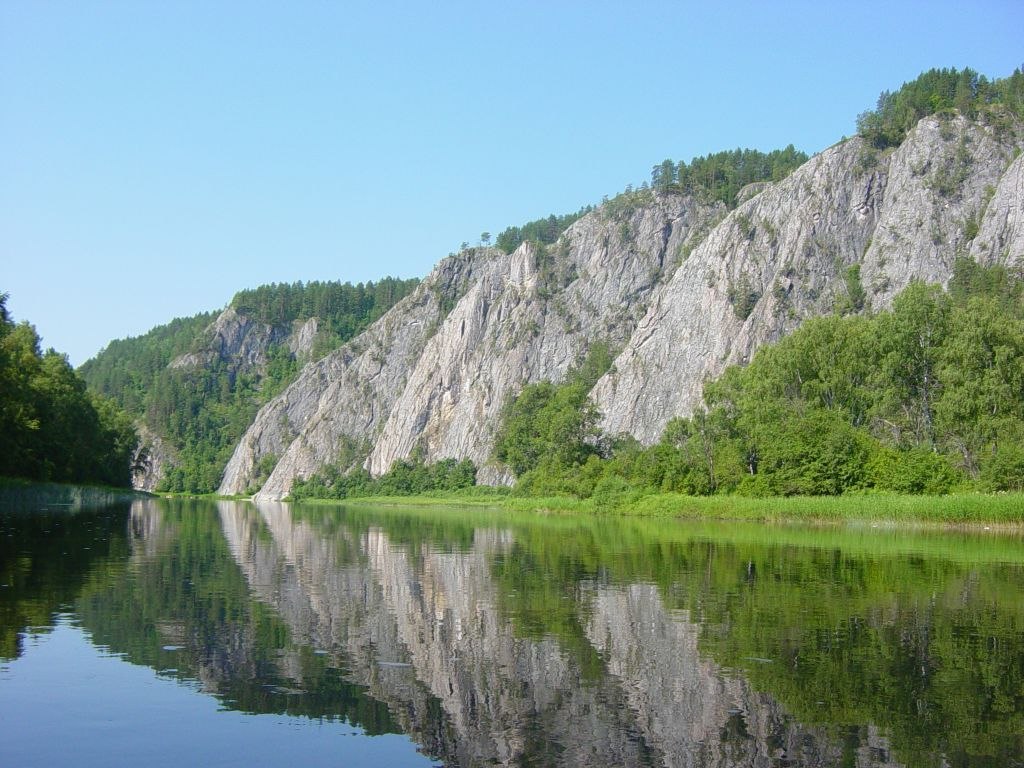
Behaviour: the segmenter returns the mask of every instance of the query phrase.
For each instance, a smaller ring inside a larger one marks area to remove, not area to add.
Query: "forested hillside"
[[[418,281],[386,278],[376,282],[361,283],[319,282],[269,285],[239,292],[232,300],[227,328],[213,326],[214,312],[176,320],[139,337],[116,341],[79,369],[90,388],[113,399],[168,448],[173,457],[156,489],[204,494],[216,490],[223,468],[234,446],[261,405],[288,385],[303,363],[327,353],[366,328],[414,288]],[[289,335],[296,324],[316,319],[317,333],[306,349],[289,348]],[[242,336],[244,349],[228,350],[225,335]],[[244,346],[246,334],[253,336],[257,342]]]
[[[36,329],[25,320],[16,324],[6,308],[7,294],[0,293],[0,476],[70,483],[94,483],[126,487],[130,481],[129,466],[136,439],[131,420],[113,403],[104,397],[87,392],[85,383],[70,366],[65,356],[51,349],[41,352]]]

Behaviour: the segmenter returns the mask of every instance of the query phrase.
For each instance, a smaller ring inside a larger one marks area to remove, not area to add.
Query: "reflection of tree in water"
[[[126,559],[125,521],[128,514],[128,504],[121,504],[103,508],[72,512],[66,510],[36,511],[0,509],[0,583],[5,585],[0,591],[0,660],[13,660],[22,654],[22,633],[28,630],[45,631],[52,627],[55,614],[67,608],[74,600],[92,571],[116,566]],[[34,505],[46,502],[36,498]]]
[[[593,579],[612,584],[655,583],[664,607],[698,619],[701,655],[742,673],[755,689],[771,693],[800,723],[820,725],[845,756],[874,765],[894,758],[912,765],[935,765],[945,758],[965,761],[990,759],[1001,765],[1024,756],[1024,655],[1019,627],[1024,626],[1024,568],[992,560],[1022,561],[1020,541],[953,535],[871,534],[795,531],[779,546],[759,541],[780,534],[763,528],[752,534],[726,528],[695,537],[679,524],[577,521],[546,522],[516,529],[517,546],[533,555],[528,573],[547,574],[532,587],[543,603],[572,585],[546,583],[554,575],[571,580]],[[530,600],[528,580],[499,564],[495,573],[510,596],[509,611]],[[545,627],[555,633],[565,632],[565,621],[554,610]],[[770,739],[770,728],[754,738]],[[544,624],[530,631],[544,633]]]

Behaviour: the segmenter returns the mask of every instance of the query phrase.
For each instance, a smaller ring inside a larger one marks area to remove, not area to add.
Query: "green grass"
[[[304,505],[330,505],[349,504],[382,506],[425,507],[439,506],[474,507],[507,507],[510,500],[510,489],[485,486],[474,486],[462,490],[446,492],[441,491],[429,492],[411,496],[373,496],[338,499],[303,499],[297,503]]]
[[[775,521],[798,520],[837,522],[852,520],[892,523],[944,523],[959,524],[986,523],[1024,525],[1024,494],[992,494],[970,493],[939,496],[922,496],[887,494],[873,494],[840,496],[751,498],[734,496],[690,497],[677,494],[661,494],[645,497],[621,509],[619,513],[635,515]]]
[[[628,516],[767,522],[824,522],[833,523],[862,521],[880,524],[922,524],[1024,526],[1024,494],[987,494],[975,493],[934,496],[874,494],[827,497],[782,497],[760,498],[733,496],[694,497],[677,494],[655,494],[610,507],[601,507],[592,499],[582,500],[566,496],[540,497],[521,497],[512,495],[505,489],[484,489],[477,487],[466,492],[345,499],[344,504],[403,506],[461,506],[498,507],[508,510],[530,512],[604,514]]]

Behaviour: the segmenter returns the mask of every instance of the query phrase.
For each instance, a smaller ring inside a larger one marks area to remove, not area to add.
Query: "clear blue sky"
[[[33,321],[44,340],[80,365],[112,339],[137,334],[172,318],[223,307],[237,290],[269,282],[326,279],[363,281],[387,275],[421,276],[461,242],[551,213],[570,212],[647,178],[652,164],[740,146],[769,150],[789,143],[813,153],[854,132],[854,118],[879,96],[933,66],[970,66],[990,76],[1005,76],[1024,62],[1024,2],[760,2],[727,4],[680,2],[185,2],[1,0],[0,5],[0,286],[16,319]]]

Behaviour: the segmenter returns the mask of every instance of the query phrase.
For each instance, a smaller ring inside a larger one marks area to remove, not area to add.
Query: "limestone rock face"
[[[971,256],[983,263],[1002,263],[1017,268],[1024,266],[1024,153],[1016,158],[996,186],[981,218],[979,233],[971,243]],[[983,199],[989,195],[989,190],[985,189]]]
[[[925,118],[892,154],[879,156],[856,137],[820,153],[784,180],[751,197],[718,225],[655,295],[648,310],[609,374],[599,381],[591,395],[604,415],[602,426],[613,433],[629,433],[647,444],[656,440],[671,417],[689,414],[701,402],[704,383],[718,376],[728,364],[748,362],[756,349],[789,333],[805,319],[832,311],[840,302],[850,302],[851,268],[859,269],[859,281],[866,292],[866,309],[883,310],[912,279],[946,283],[956,257],[970,252],[985,263],[1022,259],[1022,201],[1020,160],[1006,170],[1020,138],[997,140],[992,129],[960,118]],[[988,247],[970,247],[971,223],[981,217]]]
[[[133,454],[131,467],[132,485],[133,489],[149,492],[154,491],[157,485],[164,476],[167,466],[173,464],[176,458],[172,450],[162,439],[144,426],[140,428],[139,442]]]
[[[229,307],[219,314],[204,333],[208,339],[200,350],[180,355],[169,364],[171,368],[195,368],[208,367],[221,361],[229,362],[235,370],[255,369],[264,362],[266,349],[273,343],[279,343],[287,331],[258,321]]]
[[[424,344],[436,333],[446,314],[496,252],[481,250],[447,258],[409,295],[360,336],[318,361],[308,364],[289,387],[263,407],[235,450],[225,470],[219,492],[226,495],[243,493],[259,479],[260,465],[269,457],[275,467],[261,490],[264,497],[277,499],[287,494],[295,477],[305,477],[326,463],[337,461],[343,448],[355,463],[361,462],[403,388],[406,380],[424,351]]]
[[[208,367],[220,363],[226,364],[231,374],[263,370],[268,360],[270,346],[284,344],[295,358],[309,357],[318,331],[318,322],[315,318],[284,325],[270,325],[228,306],[205,331],[206,341],[200,350],[179,356],[170,363],[171,368],[193,368]]]
[[[597,339],[619,347],[629,338],[650,294],[681,257],[725,212],[720,205],[699,205],[689,198],[638,193],[634,202],[581,219],[549,248],[525,244],[509,255],[494,249],[475,249],[443,261],[421,285],[362,335],[323,360],[307,366],[292,385],[262,409],[230,460],[219,491],[224,494],[243,493],[259,477],[258,466],[269,455],[277,464],[258,495],[265,500],[285,497],[295,479],[308,477],[327,463],[357,458],[378,474],[418,449],[428,462],[451,456],[486,463],[502,406],[526,384],[543,379],[560,380]],[[487,480],[507,481],[507,474],[492,466],[482,473]]]
[[[368,469],[378,475],[418,447],[430,461],[447,456],[471,459],[479,465],[487,461],[503,405],[527,384],[544,379],[559,381],[598,339],[619,348],[631,335],[652,291],[670,270],[679,254],[721,210],[679,196],[653,197],[635,210],[591,215],[573,225],[551,248],[543,249],[527,244],[490,262],[423,351],[369,456]]]
[[[507,471],[488,462],[503,405],[527,384],[546,379],[559,382],[596,341],[622,351],[591,393],[609,433],[629,433],[647,444],[656,440],[671,417],[690,414],[702,401],[704,384],[733,363],[746,363],[761,345],[778,340],[808,318],[843,308],[849,311],[883,310],[912,279],[947,283],[956,257],[970,254],[983,263],[1024,264],[1024,162],[1017,156],[1024,143],[1022,126],[992,126],[953,115],[923,119],[899,148],[878,152],[856,137],[822,151],[782,182],[747,185],[734,211],[686,197],[643,190],[620,196],[577,221],[550,247],[524,244],[509,255],[494,249],[472,249],[443,261],[417,290],[344,348],[305,368],[295,383],[263,408],[237,448],[224,476],[220,493],[240,493],[261,483],[266,466],[276,466],[259,493],[262,499],[283,499],[297,478],[307,478],[329,463],[365,466],[376,475],[415,452],[427,461],[470,458],[479,465],[481,482],[509,482]],[[225,332],[217,336],[244,355],[245,343]]]

